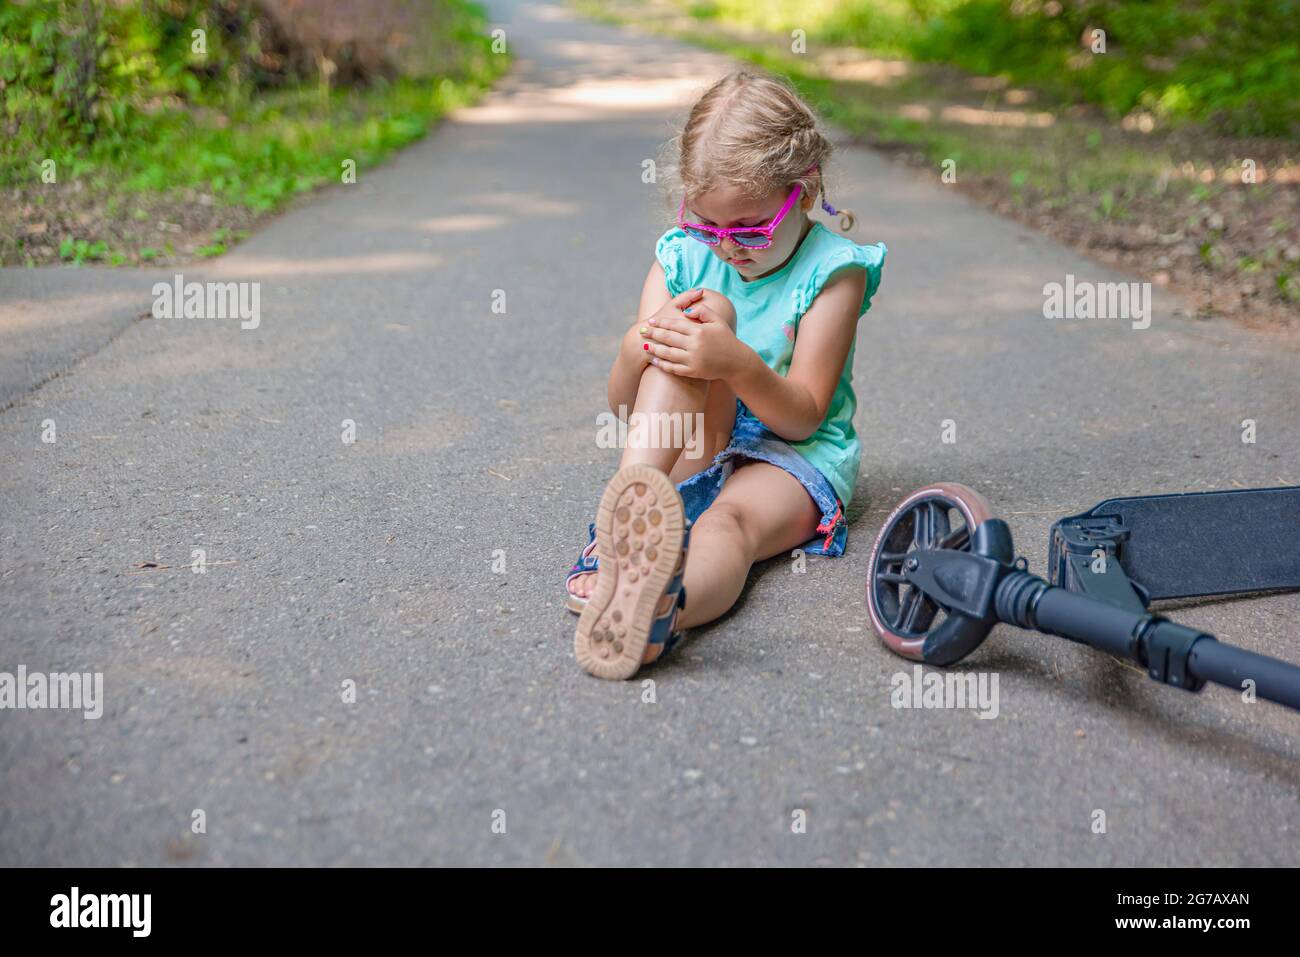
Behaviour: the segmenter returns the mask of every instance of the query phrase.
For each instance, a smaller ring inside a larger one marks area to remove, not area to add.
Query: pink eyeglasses
[[[710,246],[715,246],[728,237],[739,246],[750,249],[764,249],[773,245],[773,233],[793,206],[802,191],[802,183],[796,183],[785,203],[770,223],[760,226],[721,228],[703,224],[683,222],[686,201],[683,195],[677,218],[678,224],[688,235]],[[834,216],[837,212],[824,201],[822,206]],[[815,171],[818,167],[814,164],[805,174]]]

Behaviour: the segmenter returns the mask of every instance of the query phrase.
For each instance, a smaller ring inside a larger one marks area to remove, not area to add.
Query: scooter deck
[[[1117,558],[1124,574],[1152,600],[1243,593],[1300,588],[1300,487],[1270,488],[1155,495],[1108,499],[1084,513],[1062,519],[1052,525],[1049,552],[1050,579],[1053,584],[1082,592],[1078,578],[1079,558],[1095,554],[1098,548]]]

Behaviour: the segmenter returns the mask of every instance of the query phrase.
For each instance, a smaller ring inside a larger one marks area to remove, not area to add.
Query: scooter
[[[1209,681],[1300,710],[1300,666],[1242,649],[1148,611],[1154,600],[1300,589],[1300,486],[1107,499],[1084,513],[1061,519],[1052,526],[1049,548],[1050,581],[1029,573],[1026,559],[1015,557],[1010,529],[979,493],[964,485],[942,482],[914,491],[895,507],[879,532],[870,554],[867,601],[872,627],[886,646],[903,657],[939,666],[950,666],[971,654],[999,622],[1079,642],[1141,665],[1154,680],[1195,693]]]

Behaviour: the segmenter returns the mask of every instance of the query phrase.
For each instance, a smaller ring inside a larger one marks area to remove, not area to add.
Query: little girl
[[[626,334],[607,383],[611,410],[634,409],[619,470],[604,491],[589,541],[567,579],[568,606],[579,613],[574,652],[582,667],[601,678],[626,678],[676,645],[682,630],[718,618],[734,604],[754,563],[801,547],[808,553],[839,557],[847,539],[845,511],[854,491],[861,447],[852,421],[857,401],[851,384],[856,325],[878,287],[887,247],[858,245],[808,218],[832,147],[807,104],[778,79],[739,70],[716,82],[694,105],[676,144],[676,171],[682,193],[675,226],[661,236],[640,296],[639,320]],[[648,434],[648,422],[701,423],[704,433],[682,447],[666,447]],[[853,214],[836,211],[823,197],[822,208],[852,230]]]

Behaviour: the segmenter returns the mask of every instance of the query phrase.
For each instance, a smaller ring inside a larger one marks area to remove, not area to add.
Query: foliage
[[[1300,127],[1300,0],[678,0],[694,18],[782,33],[803,29],[810,43],[860,46],[887,55],[949,63],[979,74],[1007,76],[1014,83],[1032,85],[1067,102],[1090,102],[1119,117],[1141,109],[1171,122],[1209,122],[1226,134],[1290,136]],[[1095,30],[1105,31],[1105,53],[1093,52]]]
[[[156,209],[202,202],[260,213],[327,182],[339,182],[344,160],[362,169],[422,135],[447,110],[470,101],[508,65],[508,56],[492,55],[485,14],[469,0],[385,0],[349,6],[362,19],[385,4],[414,22],[410,37],[424,58],[386,62],[352,44],[334,16],[349,0],[318,0],[312,12],[320,29],[311,34],[306,12],[292,25],[301,32],[288,36],[268,11],[273,0],[0,0],[0,188],[12,191],[5,204],[35,222],[42,241],[66,261],[125,261],[126,250],[105,244],[106,234],[144,233],[113,212],[138,206],[125,198],[146,191]],[[0,260],[27,254],[22,217],[0,216]],[[137,262],[173,252],[142,239],[130,240]],[[197,254],[217,255],[240,237],[220,231]],[[58,186],[42,178],[52,160]]]
[[[436,77],[376,77],[351,89],[322,88],[293,67],[286,40],[250,0],[147,0],[118,3],[105,0],[12,0],[0,7],[0,128],[7,146],[0,158],[0,185],[26,181],[43,158],[55,158],[61,175],[122,175],[131,187],[157,190],[176,185],[206,185],[231,199],[268,208],[284,195],[307,188],[319,179],[318,168],[348,156],[364,162],[423,133],[426,124],[455,102],[458,88],[486,83],[501,65],[488,52],[481,11],[463,0],[438,0],[449,15],[440,19],[457,55]],[[205,50],[196,53],[193,30],[203,29]]]
[[[1068,99],[1095,103],[1120,116],[1141,108],[1173,121],[1209,121],[1227,132],[1243,135],[1290,135],[1300,127],[1300,1],[1293,0],[1146,0],[1140,3],[1115,0],[1078,0],[1064,3],[1047,0],[967,0],[922,25],[910,47],[919,58],[946,61],[979,73],[1002,74]],[[1104,52],[1093,52],[1104,41]]]

